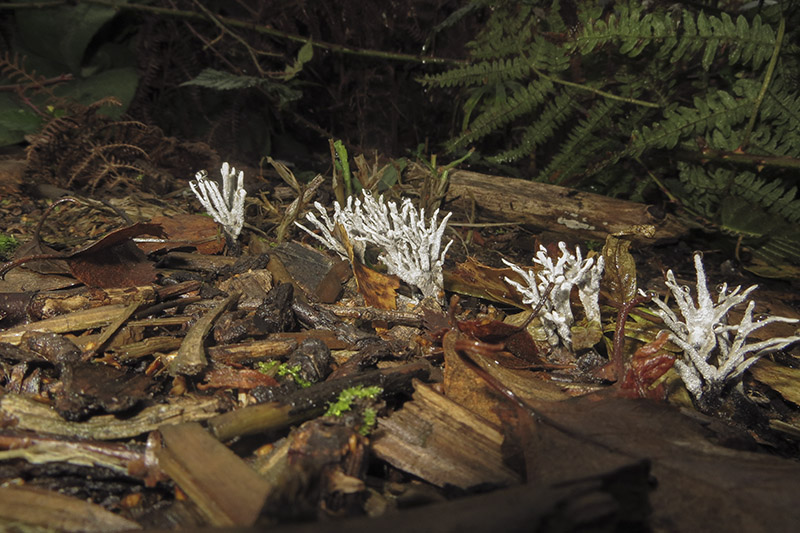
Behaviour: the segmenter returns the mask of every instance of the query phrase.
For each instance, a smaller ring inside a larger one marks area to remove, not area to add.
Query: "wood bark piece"
[[[176,399],[167,404],[154,405],[129,418],[119,419],[112,415],[100,415],[81,422],[73,422],[65,420],[49,407],[28,397],[13,393],[6,393],[0,397],[0,426],[51,434],[99,440],[109,440],[131,438],[154,430],[166,423],[176,423],[207,419],[217,414],[223,407],[223,400],[211,397],[196,398],[187,396]]]
[[[54,317],[75,311],[108,305],[119,304],[129,304],[135,301],[141,301],[143,306],[153,304],[159,296],[154,286],[147,285],[135,287],[105,289],[82,287],[67,291],[56,291],[40,292],[35,295],[29,306],[31,318],[42,319]]]
[[[39,332],[62,333],[78,331],[107,326],[124,312],[127,306],[123,304],[114,304],[70,313],[63,315],[20,326],[13,327],[0,332],[0,342],[9,343],[15,345],[19,344],[24,334],[28,332]]]
[[[650,224],[655,226],[657,232],[652,240],[639,235],[631,235],[631,239],[638,244],[651,244],[656,241],[674,240],[685,234],[687,230],[673,215],[655,216],[652,206],[603,196],[558,186],[524,180],[458,170],[450,173],[450,182],[446,201],[465,207],[474,201],[480,210],[494,219],[531,225],[584,240],[588,239],[603,240],[610,233],[627,231],[633,226]]]
[[[80,532],[110,532],[142,529],[137,523],[126,519],[108,511],[98,505],[75,498],[52,492],[22,487],[0,487],[0,523],[7,525],[14,522],[45,528],[55,531]],[[15,530],[12,526],[9,530]]]
[[[504,437],[497,427],[436,392],[428,386],[417,381],[412,401],[405,404],[402,409],[385,419],[379,419],[372,449],[378,457],[401,469],[438,486],[453,485],[464,489],[484,483],[513,484],[520,482],[520,476],[504,464],[501,449]]]
[[[214,526],[248,526],[255,522],[270,490],[270,484],[261,477],[240,458],[197,423],[181,424],[160,427],[164,447],[156,451],[160,467],[177,483]]]
[[[214,361],[222,361],[228,364],[239,364],[254,361],[274,359],[286,356],[293,352],[298,347],[298,341],[288,338],[286,339],[268,339],[236,344],[228,344],[209,347],[208,352],[209,357]]]
[[[170,375],[175,376],[180,374],[195,375],[201,372],[207,365],[207,360],[205,354],[204,340],[210,331],[214,323],[220,315],[237,301],[240,295],[239,293],[232,293],[215,307],[209,311],[190,328],[181,345],[175,358],[171,360],[167,368]]]
[[[154,483],[160,479],[158,470],[152,465],[143,445],[133,443],[129,444],[111,443],[75,438],[55,437],[48,435],[34,435],[26,431],[17,431],[5,429],[0,434],[0,461],[7,461],[20,458],[32,464],[64,463],[80,466],[91,465],[111,469],[123,476],[134,476]]]

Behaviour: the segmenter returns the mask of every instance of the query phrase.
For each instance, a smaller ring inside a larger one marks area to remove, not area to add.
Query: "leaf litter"
[[[0,517],[23,523],[39,523],[55,504],[66,509],[63,520],[44,522],[57,529],[101,530],[205,526],[278,527],[308,520],[343,520],[347,527],[382,527],[409,530],[420,518],[444,530],[471,516],[478,531],[485,516],[495,514],[494,525],[531,529],[581,529],[598,522],[607,528],[781,530],[798,518],[792,499],[800,487],[798,386],[789,350],[755,364],[745,376],[743,394],[731,394],[715,413],[698,413],[673,369],[677,349],[659,331],[664,327],[637,297],[637,265],[625,234],[610,236],[602,252],[606,267],[601,296],[603,331],[598,337],[578,313],[571,329],[573,350],[549,343],[540,322],[505,279],[516,274],[477,252],[445,264],[444,278],[447,295],[459,294],[445,311],[435,301],[409,307],[406,290],[397,279],[354,257],[352,277],[342,273],[342,262],[310,246],[289,241],[259,252],[255,239],[240,258],[219,255],[225,242],[218,226],[206,217],[186,214],[130,223],[68,251],[39,250],[38,254],[65,261],[70,274],[83,284],[61,290],[36,291],[41,272],[21,290],[9,284],[3,290],[28,304],[14,307],[4,298],[0,338],[0,463],[6,485],[13,480],[26,488],[2,498]],[[358,387],[378,387],[378,396],[353,402],[350,409],[330,415],[328,406]],[[133,244],[145,233],[164,242]],[[569,296],[574,309],[580,309],[577,291]],[[510,256],[521,265],[531,258]]]

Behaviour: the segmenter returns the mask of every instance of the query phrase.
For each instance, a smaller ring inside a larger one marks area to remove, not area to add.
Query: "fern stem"
[[[668,199],[671,202],[678,205],[682,204],[678,198],[672,194],[669,190],[659,178],[641,161],[640,157],[636,156],[635,160],[642,166],[649,177],[657,186]]]
[[[725,162],[732,163],[750,165],[760,167],[767,167],[800,169],[800,159],[789,156],[774,156],[744,153],[715,150],[706,148],[701,151],[694,151],[679,149],[674,149],[673,154],[680,159],[705,163],[709,161]]]
[[[573,82],[572,82],[548,75],[531,66],[532,70],[539,76],[557,84],[577,88],[577,89],[590,92],[606,98],[620,101],[641,106],[653,108],[658,108],[662,107],[658,104],[641,100],[619,96],[611,93]]]
[[[786,22],[785,17],[781,17],[776,38],[776,40],[772,55],[766,71],[764,80],[759,93],[755,101],[751,115],[739,147],[743,150],[748,146],[753,129],[755,125],[760,107],[764,99],[774,72],[785,31]]]
[[[315,47],[329,50],[337,53],[426,64],[442,64],[461,65],[469,63],[464,60],[452,59],[350,47],[334,43],[312,40],[311,38],[285,32],[263,25],[256,25],[252,23],[223,16],[216,16],[216,21],[229,27],[254,31],[263,34],[305,44],[309,42]],[[146,12],[157,15],[207,21],[206,15],[196,12],[141,4],[125,3],[115,0],[63,0],[25,3],[14,3],[0,4],[0,10],[13,9],[26,9],[64,6],[72,6],[76,4],[84,4],[104,6],[118,10]]]

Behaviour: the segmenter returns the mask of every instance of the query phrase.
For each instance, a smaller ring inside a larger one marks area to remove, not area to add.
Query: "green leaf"
[[[311,41],[307,41],[301,48],[298,53],[296,60],[292,65],[287,65],[283,73],[278,76],[282,80],[287,81],[293,78],[302,71],[303,65],[313,58],[313,46]]]
[[[19,9],[15,11],[18,34],[26,48],[43,57],[66,67],[74,74],[78,75],[89,45],[99,30],[116,15],[117,11],[111,8],[88,4],[78,3],[78,5],[36,9]]]

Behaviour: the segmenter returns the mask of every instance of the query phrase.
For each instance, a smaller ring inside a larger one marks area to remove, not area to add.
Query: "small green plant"
[[[291,365],[284,363],[279,365],[277,371],[277,376],[282,377],[290,377],[296,384],[302,388],[307,388],[313,384],[301,375],[301,366],[298,364],[289,366]]]
[[[364,408],[363,417],[363,422],[358,431],[360,435],[367,436],[377,424],[377,410],[371,407]]]
[[[276,360],[272,360],[268,361],[260,361],[255,363],[255,369],[260,372],[267,375],[274,376],[280,364],[280,362]]]
[[[383,392],[382,388],[378,386],[372,386],[366,387],[359,385],[344,390],[340,393],[336,401],[329,404],[326,415],[331,416],[340,416],[345,412],[350,410],[354,401],[361,398],[373,399]]]
[[[301,367],[299,364],[291,365],[274,360],[269,361],[260,361],[255,364],[255,369],[260,372],[269,376],[288,377],[302,388],[307,388],[313,384],[301,375]]]
[[[383,390],[380,386],[372,386],[366,387],[361,385],[342,390],[336,401],[329,404],[328,408],[326,412],[326,416],[330,416],[339,417],[353,409],[355,404],[359,402],[370,402],[379,397]],[[368,435],[377,423],[377,409],[371,405],[365,405],[361,410],[361,422],[358,428],[358,433],[365,436]]]
[[[19,241],[12,235],[0,234],[0,259],[4,260],[8,260],[19,245]]]

